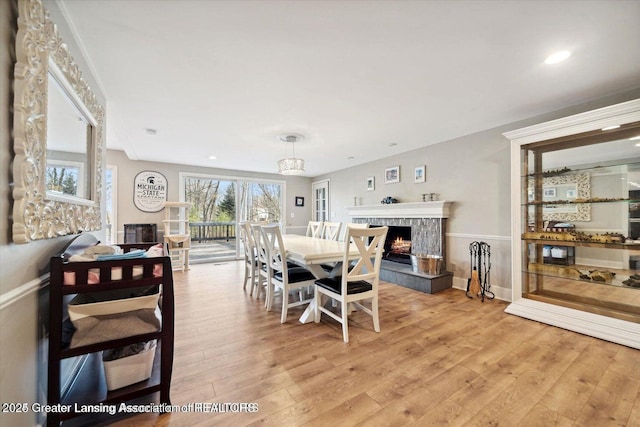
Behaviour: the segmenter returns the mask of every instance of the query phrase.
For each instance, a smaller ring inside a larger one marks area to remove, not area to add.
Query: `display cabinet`
[[[640,272],[629,263],[631,257],[640,254],[640,242],[629,237],[628,223],[625,219],[630,205],[640,201],[630,197],[629,187],[635,185],[627,179],[629,174],[640,170],[640,162],[633,162],[628,159],[610,159],[589,167],[564,166],[550,169],[543,167],[546,159],[552,164],[563,159],[572,160],[586,159],[579,148],[560,143],[556,146],[534,144],[522,147],[523,170],[521,191],[528,195],[521,205],[522,216],[526,218],[528,226],[521,234],[523,253],[522,277],[523,293],[525,297],[640,323]],[[551,218],[566,219],[572,223],[555,224],[551,228],[545,225]]]
[[[507,137],[512,140],[513,300],[507,312],[635,347],[640,349],[640,272],[637,261],[640,257],[640,242],[632,229],[634,208],[640,203],[636,190],[640,189],[640,149],[640,99],[631,102],[507,133]]]

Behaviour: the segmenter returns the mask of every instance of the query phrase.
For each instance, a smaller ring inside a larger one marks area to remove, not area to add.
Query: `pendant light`
[[[300,175],[304,173],[304,160],[300,158],[295,158],[295,143],[302,141],[304,137],[298,134],[285,134],[277,136],[279,140],[285,143],[285,158],[278,161],[278,173],[284,175]],[[287,157],[287,145],[292,144],[292,157]]]

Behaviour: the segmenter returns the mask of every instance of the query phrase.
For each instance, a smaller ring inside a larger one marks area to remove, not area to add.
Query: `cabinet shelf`
[[[640,203],[640,200],[631,199],[625,198],[610,198],[612,199],[594,200],[567,200],[563,199],[551,201],[532,201],[522,204],[522,206],[538,206],[561,205],[578,205],[589,204],[612,203],[626,202],[629,203]]]
[[[113,348],[122,347],[132,344],[149,341],[155,339],[161,339],[162,335],[162,331],[158,331],[158,332],[136,335],[115,340],[106,341],[98,343],[70,348],[65,348],[61,350],[60,358],[62,359],[74,357],[84,354],[97,352]]]
[[[640,243],[606,243],[592,242],[570,241],[563,240],[541,239],[534,239],[522,238],[523,242],[543,245],[560,246],[582,247],[597,248],[622,249],[633,250],[640,250]]]
[[[526,274],[534,274],[551,278],[556,278],[571,281],[578,281],[582,283],[590,283],[596,285],[607,285],[619,288],[628,289],[636,289],[621,283],[629,278],[629,274],[628,270],[616,269],[606,269],[612,275],[611,279],[603,280],[588,279],[580,276],[581,274],[588,275],[590,271],[602,271],[603,269],[599,267],[586,265],[581,265],[577,266],[573,265],[569,266],[542,264],[535,262],[531,262],[523,272]]]
[[[536,179],[560,177],[580,173],[601,174],[619,172],[624,166],[624,172],[635,171],[640,171],[640,162],[624,162],[623,164],[582,167],[567,168],[563,167],[555,169],[521,175],[521,178],[527,178]]]
[[[107,385],[99,353],[90,353],[74,380],[74,387],[63,398],[60,403],[64,405],[71,405],[72,412],[60,414],[60,420],[68,420],[85,414],[75,412],[75,406],[94,405],[98,402],[104,404],[114,404],[139,398],[160,391],[162,385],[161,380],[161,342],[157,345],[151,377],[146,380],[112,391],[107,391]],[[94,414],[88,415],[94,417]]]

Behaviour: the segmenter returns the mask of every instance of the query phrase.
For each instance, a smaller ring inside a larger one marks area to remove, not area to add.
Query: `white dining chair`
[[[342,222],[323,222],[322,238],[330,240],[334,240],[337,241],[340,236],[341,226],[342,228]]]
[[[343,231],[340,241],[345,241],[345,237],[347,233],[347,229],[348,227],[362,229],[366,229],[370,227],[370,223],[347,223],[344,228]]]
[[[323,222],[317,221],[309,221],[308,224],[306,232],[306,236],[311,237],[315,237],[320,238],[322,237],[323,227]]]
[[[388,227],[367,228],[367,229],[347,227],[345,242],[352,242],[357,247],[359,255],[354,264],[350,259],[350,245],[346,243],[341,275],[315,280],[314,314],[316,323],[320,322],[322,313],[326,314],[342,324],[343,338],[345,343],[349,343],[348,326],[348,305],[350,304],[372,316],[373,324],[375,332],[380,332],[378,309],[378,290],[380,266],[385,239],[388,231]],[[323,306],[323,297],[329,297],[338,302],[340,306],[339,316],[330,309]],[[370,307],[363,305],[364,300],[370,300]]]
[[[276,291],[281,290],[282,299],[281,323],[286,323],[287,317],[288,309],[294,307],[311,303],[311,297],[304,298],[305,293],[300,290],[314,285],[315,277],[311,272],[300,266],[288,267],[286,259],[286,251],[280,230],[278,225],[261,226],[263,243],[265,244],[268,261],[268,268],[270,280],[267,293],[267,312],[272,309],[273,301]],[[295,290],[298,297],[297,301],[290,302],[290,292]]]
[[[240,232],[241,240],[244,251],[244,279],[243,290],[246,290],[248,281],[251,280],[250,294],[253,295],[256,290],[259,278],[257,253],[255,241],[253,237],[253,234],[250,223],[246,222],[242,222],[240,225]]]
[[[250,226],[256,250],[256,258],[257,262],[256,269],[256,284],[255,295],[258,299],[263,292],[265,295],[265,307],[270,296],[269,293],[269,272],[267,266],[269,261],[267,251],[262,236],[261,230],[262,224],[260,223],[251,223]]]

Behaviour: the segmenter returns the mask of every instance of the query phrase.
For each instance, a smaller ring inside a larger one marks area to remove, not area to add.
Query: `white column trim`
[[[511,303],[504,312],[566,329],[634,348],[640,349],[640,324],[604,316],[528,299],[521,298]]]

